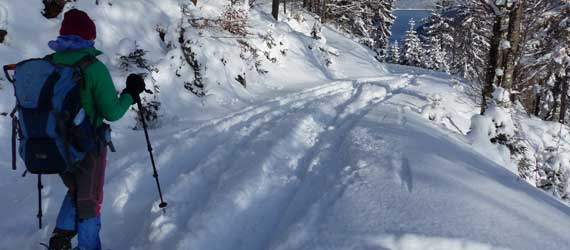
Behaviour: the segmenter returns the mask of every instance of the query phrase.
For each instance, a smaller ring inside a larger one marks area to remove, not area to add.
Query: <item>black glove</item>
[[[130,94],[133,99],[133,104],[137,102],[136,101],[140,99],[140,95],[145,89],[145,83],[143,77],[137,74],[130,74],[127,79],[126,82],[126,87],[123,91],[122,94],[126,93]]]

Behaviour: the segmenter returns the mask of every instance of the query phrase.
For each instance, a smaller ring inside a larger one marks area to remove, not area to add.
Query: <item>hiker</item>
[[[103,188],[106,164],[107,150],[102,140],[96,140],[98,144],[95,150],[88,152],[85,157],[80,163],[77,171],[61,174],[61,178],[68,189],[57,218],[57,223],[49,242],[49,250],[71,249],[71,240],[77,233],[78,237],[78,250],[101,250],[99,232],[101,227],[100,210],[103,199]],[[111,122],[118,120],[125,114],[131,105],[135,103],[139,96],[145,89],[145,83],[141,76],[134,74],[128,76],[125,89],[118,95],[109,72],[105,65],[96,59],[92,64],[86,67],[83,73],[84,78],[81,93],[81,104],[92,125],[96,128],[104,127],[104,120]],[[93,47],[96,36],[96,25],[86,13],[80,10],[72,9],[65,13],[58,38],[47,45],[56,52],[51,57],[53,64],[73,65],[87,56],[95,57],[103,53]]]

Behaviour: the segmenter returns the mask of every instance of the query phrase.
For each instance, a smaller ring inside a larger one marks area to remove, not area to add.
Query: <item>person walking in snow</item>
[[[49,250],[62,250],[71,249],[71,241],[73,237],[78,236],[78,245],[76,249],[85,250],[101,250],[101,244],[99,234],[101,227],[100,210],[103,199],[103,188],[106,164],[107,150],[101,139],[97,141],[101,144],[86,156],[80,164],[78,171],[62,174],[61,177],[68,190],[58,215],[56,225],[49,242]],[[96,59],[91,65],[87,66],[83,73],[84,80],[81,92],[81,104],[91,122],[97,129],[105,126],[103,119],[112,122],[121,118],[136,101],[145,88],[145,84],[142,76],[131,74],[127,79],[126,87],[119,97],[109,72],[105,65]],[[58,38],[47,45],[56,52],[50,57],[54,64],[72,65],[89,55],[95,58],[103,53],[93,47],[96,36],[96,26],[92,19],[85,12],[73,9],[65,13]]]

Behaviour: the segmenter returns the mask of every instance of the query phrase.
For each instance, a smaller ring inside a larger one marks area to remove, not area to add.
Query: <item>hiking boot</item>
[[[76,233],[75,231],[71,231],[59,229],[56,228],[52,234],[52,237],[50,238],[49,245],[49,250],[70,250],[72,249],[71,242],[72,238],[74,237]]]

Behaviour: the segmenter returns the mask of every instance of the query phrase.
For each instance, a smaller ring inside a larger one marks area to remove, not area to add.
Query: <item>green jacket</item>
[[[98,61],[90,66],[84,71],[85,86],[81,91],[81,100],[83,108],[89,116],[94,125],[97,127],[103,123],[103,119],[112,122],[120,119],[126,113],[133,102],[133,98],[128,94],[124,94],[118,97],[117,92],[107,67],[102,63]],[[53,62],[57,64],[70,65],[74,64],[87,55],[97,56],[103,53],[95,48],[84,48],[86,49],[73,50],[58,52],[53,55]]]

